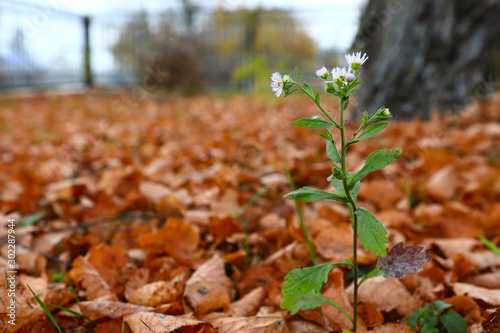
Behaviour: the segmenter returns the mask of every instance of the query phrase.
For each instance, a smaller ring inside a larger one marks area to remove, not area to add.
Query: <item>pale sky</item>
[[[116,38],[119,31],[118,27],[127,19],[129,13],[143,9],[152,14],[176,7],[180,4],[180,0],[1,0],[0,10],[0,56],[5,56],[15,30],[19,27],[23,29],[26,45],[33,53],[36,49],[36,61],[44,67],[62,70],[73,69],[79,71],[79,64],[81,63],[82,27],[81,19],[75,16],[54,14],[59,11],[81,15],[88,15],[103,19],[113,28],[100,30],[103,26],[97,26],[98,22],[93,23],[95,28],[91,31],[93,46],[93,68],[99,71],[113,68],[114,58],[110,51],[109,45]],[[231,10],[243,7],[252,8],[258,7],[286,9],[290,10],[321,48],[326,49],[334,48],[338,50],[345,50],[351,46],[358,27],[358,22],[362,7],[368,0],[352,0],[348,1],[334,0],[276,0],[272,1],[252,0],[206,0],[196,2],[208,11],[218,6]],[[20,11],[8,11],[9,6],[17,7],[21,4],[31,4]],[[22,17],[16,17],[17,13],[24,13]]]
[[[253,0],[206,0],[196,2],[200,7],[208,9],[220,6],[229,10],[241,7],[256,7],[288,9],[293,11],[311,34],[313,38],[317,40],[321,46],[329,48],[333,47],[343,49],[350,47],[356,31],[361,8],[368,0],[275,0],[271,1]],[[181,1],[177,0],[20,0],[18,2],[36,4],[43,8],[56,9],[77,14],[84,14],[100,16],[122,16],[129,12],[141,9],[153,13],[178,6]],[[3,1],[14,3],[19,0],[5,0]],[[319,38],[323,34],[328,34],[328,38]]]

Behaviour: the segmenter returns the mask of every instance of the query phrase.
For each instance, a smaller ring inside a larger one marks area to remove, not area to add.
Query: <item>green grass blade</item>
[[[2,268],[4,272],[6,280],[7,286],[6,284],[6,289],[10,289],[10,283],[9,283],[7,271],[6,272],[5,268]]]
[[[86,320],[87,320],[95,326],[93,327],[97,326],[97,323],[96,323],[92,320],[84,315],[70,309],[64,307],[49,303],[49,305],[74,315]]]
[[[27,285],[28,287],[37,301],[43,309],[44,311],[54,324],[59,332],[62,333],[63,333],[61,329],[57,323],[55,319],[52,315],[48,309],[42,301],[31,288],[27,283]]]
[[[489,240],[483,236],[478,236],[478,237],[489,249],[498,255],[500,255],[500,248],[498,247]]]

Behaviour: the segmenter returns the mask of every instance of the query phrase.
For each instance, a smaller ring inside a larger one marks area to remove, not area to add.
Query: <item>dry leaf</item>
[[[124,320],[135,333],[140,333],[149,332],[150,329],[154,332],[171,333],[177,332],[196,333],[201,332],[212,333],[216,332],[211,325],[205,322],[179,316],[173,316],[150,312],[142,312],[124,316]]]
[[[169,283],[165,281],[159,281],[147,284],[146,284],[136,290],[128,299],[129,302],[139,305],[155,307],[166,303],[170,303],[177,300],[179,294],[177,290]]]
[[[229,293],[232,283],[226,275],[223,261],[220,257],[216,256],[211,259],[200,266],[186,282],[185,289],[183,297],[187,304],[193,309],[196,314],[201,314],[220,309],[228,305],[230,301]]]

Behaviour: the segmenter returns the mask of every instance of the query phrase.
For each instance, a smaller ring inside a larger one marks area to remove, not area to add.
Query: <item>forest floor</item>
[[[0,104],[0,267],[13,272],[14,287],[9,286],[3,273],[0,279],[0,329],[9,332],[58,332],[28,287],[41,299],[64,332],[334,332],[350,328],[350,322],[339,311],[326,305],[293,316],[279,307],[284,276],[292,269],[312,265],[293,202],[282,197],[290,191],[285,165],[285,159],[296,187],[310,186],[325,190],[333,190],[327,179],[332,170],[320,132],[290,125],[291,121],[318,113],[306,100],[288,99],[269,104],[242,97],[223,99],[204,97],[138,100],[129,91],[114,95],[102,90],[84,94],[3,99]],[[434,115],[430,121],[392,122],[380,135],[352,146],[347,156],[349,169],[359,169],[368,154],[384,147],[403,147],[403,152],[396,163],[366,176],[359,195],[359,205],[375,213],[388,230],[389,248],[402,241],[407,245],[423,245],[432,258],[421,273],[398,279],[379,277],[366,281],[360,289],[359,332],[415,332],[406,323],[409,314],[438,299],[455,306],[473,332],[497,332],[500,325],[500,258],[477,238],[482,235],[498,245],[500,241],[500,93],[487,100],[471,104],[458,114]],[[336,202],[299,203],[320,264],[352,258],[352,235],[348,208]],[[332,270],[323,292],[352,310],[352,272],[341,268]],[[374,267],[377,258],[358,245],[361,268]],[[8,303],[16,300],[15,325],[10,325]],[[8,245],[15,245],[15,266],[9,267]],[[8,239],[8,229],[14,230],[15,244]],[[53,305],[69,309],[87,318],[81,317]]]

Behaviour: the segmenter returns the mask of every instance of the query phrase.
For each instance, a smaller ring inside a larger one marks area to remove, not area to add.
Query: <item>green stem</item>
[[[299,89],[303,91],[316,105],[321,111],[334,125],[336,127],[341,130],[341,126],[325,111],[320,104],[314,97],[309,95],[301,85],[294,82],[292,83],[299,87]]]
[[[357,209],[357,205],[350,193],[348,185],[347,180],[343,179],[344,190],[348,203],[353,230],[353,261],[354,283],[353,322],[353,332],[356,333],[357,329],[357,320],[358,286],[357,282],[358,278],[357,251],[357,237],[358,221],[357,216],[355,212]],[[341,169],[343,174],[347,173],[346,164],[346,145],[344,119],[344,111],[342,107],[346,98],[345,97],[341,99],[340,108],[340,122],[341,126],[340,130],[341,134]]]

